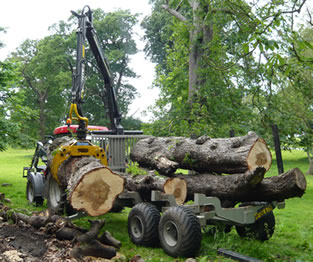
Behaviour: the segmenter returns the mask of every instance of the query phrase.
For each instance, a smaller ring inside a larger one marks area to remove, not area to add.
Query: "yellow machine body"
[[[70,143],[62,146],[57,149],[54,156],[51,164],[50,169],[51,174],[56,181],[60,184],[60,182],[58,178],[58,170],[61,164],[66,160],[71,157],[90,156],[94,157],[100,160],[100,161],[104,166],[108,166],[108,164],[106,154],[104,149],[98,146],[94,145],[88,141],[86,140],[81,141],[79,140],[72,140]]]

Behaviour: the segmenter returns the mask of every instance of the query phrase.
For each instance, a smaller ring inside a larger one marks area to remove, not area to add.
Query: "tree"
[[[280,106],[283,110],[276,117],[277,121],[284,127],[282,130],[285,136],[285,144],[303,148],[307,154],[309,162],[309,168],[306,174],[313,174],[313,90],[312,83],[313,79],[312,75],[313,69],[313,29],[309,27],[302,26],[302,27],[298,32],[294,32],[294,36],[292,41],[289,55],[285,60],[285,65],[281,70],[282,72],[288,80],[287,85],[284,89],[279,90],[278,94],[277,94]]]
[[[9,117],[7,113],[7,109],[6,104],[10,98],[10,93],[9,86],[16,76],[15,69],[13,65],[7,62],[4,62],[0,61],[0,117],[0,151],[1,151],[5,150],[10,138],[15,137],[16,125],[14,125],[11,121],[10,123]]]
[[[28,115],[18,110],[18,108],[11,108],[11,119],[21,124],[22,131],[35,139],[45,140],[45,135],[52,132],[56,125],[61,122],[64,118],[71,79],[69,69],[66,61],[66,57],[68,44],[65,37],[58,35],[52,35],[40,40],[26,40],[12,55],[11,61],[17,64],[19,72],[21,76],[21,80],[16,84],[19,91],[15,98],[19,100],[19,105],[23,106],[27,106],[32,109],[31,115]]]
[[[205,133],[215,136],[228,134],[228,130],[233,127],[239,135],[254,126],[264,126],[260,130],[262,135],[269,130],[272,121],[271,117],[276,109],[273,98],[276,90],[282,86],[280,79],[276,74],[283,62],[283,54],[287,52],[290,45],[286,38],[291,36],[294,14],[301,11],[305,1],[277,1],[250,3],[243,1],[212,1],[206,0],[174,1],[153,1],[154,5],[153,14],[160,11],[159,5],[163,2],[163,8],[174,18],[171,22],[172,36],[168,38],[173,44],[168,46],[166,60],[167,71],[158,71],[156,83],[161,89],[161,97],[157,103],[156,115],[158,120],[152,127],[159,130],[162,126],[168,128],[163,133],[169,133],[181,135],[200,134]],[[149,33],[145,33],[151,47],[157,37],[152,38]],[[261,112],[263,119],[257,116]],[[146,32],[151,29],[146,26]]]
[[[22,79],[16,85],[15,90],[20,90],[14,96],[17,106],[10,108],[11,119],[20,125],[21,132],[34,139],[44,140],[46,134],[51,134],[55,127],[63,123],[67,116],[70,102],[71,77],[67,59],[73,64],[76,56],[76,41],[75,32],[77,20],[71,17],[68,23],[63,21],[50,27],[51,35],[39,40],[26,40],[12,55],[11,61],[17,65]],[[132,28],[137,23],[136,15],[132,15],[127,11],[118,11],[106,14],[98,8],[94,13],[94,25],[98,32],[98,36],[102,41],[112,69],[114,86],[122,113],[126,115],[129,106],[136,93],[135,88],[127,83],[127,78],[137,76],[129,67],[130,56],[138,51],[132,36]],[[100,74],[92,56],[89,51],[87,82],[85,90],[85,102],[83,106],[85,114],[93,124],[107,124],[103,102],[106,102],[106,96]],[[28,110],[19,110],[26,106]]]
[[[7,145],[12,138],[14,139],[17,135],[16,129],[16,125],[9,120],[9,116],[7,110],[7,104],[9,101],[12,94],[10,87],[16,78],[15,66],[7,61],[0,61],[0,151],[5,150]],[[0,27],[0,32],[6,32],[4,28]],[[0,48],[4,47],[4,43],[0,41]]]

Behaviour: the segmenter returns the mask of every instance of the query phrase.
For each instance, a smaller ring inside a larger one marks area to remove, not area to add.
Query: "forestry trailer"
[[[92,156],[99,159],[101,163],[122,176],[125,175],[126,164],[129,160],[129,153],[135,142],[144,137],[140,131],[125,131],[121,125],[121,115],[119,111],[112,83],[109,67],[101,48],[92,21],[92,12],[87,5],[80,14],[72,11],[73,15],[78,18],[79,22],[77,33],[77,55],[75,71],[73,75],[72,94],[72,101],[66,126],[55,129],[53,138],[44,144],[39,141],[30,167],[24,167],[23,177],[27,177],[27,199],[31,202],[40,205],[46,197],[48,207],[57,212],[66,208],[67,194],[65,190],[61,188],[58,173],[59,167],[68,159],[84,156]],[[274,207],[283,208],[285,202],[260,202],[244,203],[234,208],[224,208],[217,197],[209,197],[203,194],[195,193],[193,205],[183,205],[177,202],[174,193],[164,193],[159,190],[150,190],[148,199],[143,197],[139,192],[127,190],[126,184],[125,189],[115,200],[114,205],[122,208],[126,206],[132,207],[128,219],[128,230],[130,238],[136,245],[153,246],[160,243],[166,253],[172,256],[195,256],[201,244],[201,227],[208,225],[223,225],[227,229],[234,225],[239,235],[244,237],[249,236],[259,240],[268,240],[274,232],[275,220],[273,212]],[[82,95],[85,79],[84,75],[85,59],[85,45],[87,41],[96,61],[104,81],[107,98],[111,128],[89,126],[87,118],[83,116],[82,107]],[[57,136],[68,135],[76,132],[77,139],[57,150],[52,160],[47,156],[47,148],[55,141]],[[84,214],[84,212],[77,212],[72,218],[76,218]],[[78,122],[77,127],[72,125],[73,120]],[[87,138],[88,130],[91,135],[91,141]],[[43,162],[43,166],[38,165],[40,158]],[[68,128],[73,130],[69,133]]]

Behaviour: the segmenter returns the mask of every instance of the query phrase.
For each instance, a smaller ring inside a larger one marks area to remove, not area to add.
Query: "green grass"
[[[220,232],[212,236],[204,233],[198,261],[202,262],[207,261],[232,261],[232,260],[217,256],[217,248],[223,248],[244,254],[265,261],[313,261],[313,207],[312,203],[313,195],[313,176],[307,176],[307,189],[305,195],[301,198],[295,198],[287,200],[285,209],[275,209],[276,227],[274,235],[269,241],[263,242],[253,241],[240,238],[234,229],[228,234]],[[11,206],[16,209],[29,211],[43,209],[29,206],[25,196],[26,186],[26,179],[22,177],[23,166],[29,166],[34,150],[22,150],[10,149],[4,152],[0,152],[0,185],[4,183],[9,183],[13,185],[9,187],[0,187],[0,192],[5,193],[6,197],[12,200]],[[110,231],[112,235],[121,241],[123,245],[121,251],[126,257],[130,258],[137,254],[141,255],[145,261],[186,261],[181,258],[175,259],[166,255],[161,248],[147,248],[135,246],[129,239],[127,229],[127,217],[130,209],[126,208],[122,213],[109,213],[103,216],[106,222],[104,229]],[[301,151],[293,151],[291,152],[283,152],[284,165],[285,171],[297,166],[304,173],[308,170],[308,163],[305,153]],[[277,166],[274,158],[273,164],[267,176],[277,175]],[[76,221],[77,224],[88,227],[88,217]]]

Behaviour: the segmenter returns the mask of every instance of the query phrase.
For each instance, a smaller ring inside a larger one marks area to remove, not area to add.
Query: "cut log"
[[[242,202],[257,201],[278,201],[294,197],[300,197],[304,194],[306,187],[306,179],[302,172],[297,168],[291,170],[280,175],[262,179],[265,172],[265,168],[257,168],[254,172],[248,171],[243,174],[235,174],[231,176],[225,176],[205,174],[189,175],[177,175],[177,177],[184,179],[187,183],[187,200],[193,200],[194,193],[202,193],[208,196],[218,197],[222,201]]]
[[[38,229],[45,226],[49,221],[50,218],[49,217],[41,216],[29,216],[21,213],[15,212],[11,215],[12,220],[16,223],[16,222],[21,221],[25,222],[27,224],[31,225],[37,229]]]
[[[99,241],[104,244],[110,246],[111,246],[117,249],[120,249],[122,245],[120,241],[114,238],[110,233],[111,232],[106,231],[98,238],[98,242]]]
[[[101,229],[104,225],[105,224],[104,220],[89,220],[89,222],[91,225],[90,230],[84,234],[77,237],[77,241],[81,243],[88,243],[97,238],[98,235]]]
[[[112,207],[115,199],[124,189],[124,179],[119,175],[114,173],[108,168],[101,164],[97,158],[90,156],[78,156],[74,157],[69,157],[60,164],[57,174],[57,179],[63,191],[67,190],[67,197],[68,201],[74,209],[85,212],[91,216],[99,216],[108,212]],[[48,165],[53,165],[54,161],[53,159],[56,151],[61,150],[63,146],[73,143],[73,140],[69,138],[63,138],[59,140],[57,138],[49,148],[48,153]]]
[[[114,247],[108,246],[103,244],[96,240],[92,240],[88,245],[84,246],[80,246],[73,249],[71,253],[74,258],[80,259],[84,256],[88,256],[99,257],[103,258],[110,259],[115,256],[116,256],[116,251]]]
[[[60,240],[71,240],[76,239],[83,234],[82,232],[74,228],[63,227],[61,228],[55,232],[56,238]]]
[[[171,194],[175,196],[176,203],[179,205],[185,202],[186,197],[187,193],[187,186],[185,180],[178,178],[164,178],[159,176],[151,175],[141,175],[133,176],[129,174],[121,174],[125,180],[125,189],[129,191],[135,191],[139,193],[141,197],[145,201],[151,201],[151,190],[157,190],[163,192],[167,194]]]
[[[138,162],[140,166],[158,170],[159,172],[168,176],[172,174],[179,168],[193,170],[202,173],[213,173],[211,172],[232,174],[237,173],[243,173],[249,170],[255,170],[255,168],[261,166],[267,170],[270,168],[272,159],[271,154],[264,140],[260,138],[253,132],[249,132],[247,136],[237,137],[212,139],[206,136],[199,137],[198,139],[194,139],[181,137],[152,137],[139,140],[134,146],[130,156],[132,160]]]

